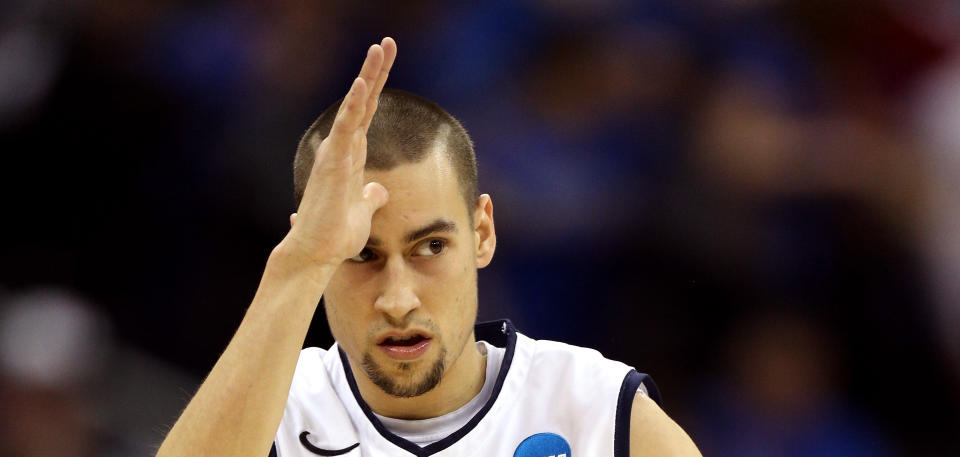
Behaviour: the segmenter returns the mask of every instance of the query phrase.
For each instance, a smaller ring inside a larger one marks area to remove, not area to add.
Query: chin
[[[441,350],[437,357],[430,359],[423,359],[403,362],[391,361],[387,367],[378,363],[370,352],[364,354],[361,365],[364,372],[373,383],[387,394],[395,397],[406,398],[416,397],[424,394],[435,388],[442,378],[446,368],[446,350]]]

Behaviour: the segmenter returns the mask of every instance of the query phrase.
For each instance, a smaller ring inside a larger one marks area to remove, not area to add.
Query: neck
[[[383,416],[402,419],[424,419],[440,416],[456,410],[467,403],[480,392],[485,382],[486,368],[486,361],[477,349],[475,335],[471,332],[466,343],[460,350],[460,354],[452,364],[446,369],[440,382],[431,390],[417,397],[402,398],[389,395],[378,387],[367,377],[354,360],[348,358],[359,391],[364,400],[374,412]]]

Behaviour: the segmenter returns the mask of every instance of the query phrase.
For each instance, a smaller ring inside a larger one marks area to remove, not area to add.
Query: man
[[[516,332],[507,321],[474,327],[477,308],[476,270],[490,263],[496,244],[491,197],[476,193],[476,171],[471,142],[460,124],[436,105],[412,94],[382,90],[396,55],[396,43],[387,38],[370,48],[360,71],[342,102],[327,110],[307,132],[297,152],[295,178],[299,202],[289,233],[270,255],[257,293],[233,339],[162,444],[157,456],[309,456],[313,455],[468,456],[631,456],[700,455],[687,435],[650,400],[657,395],[654,385],[628,366],[601,358],[597,352],[552,342],[534,341]],[[328,351],[312,348],[300,351],[309,323],[321,298],[336,345]]]

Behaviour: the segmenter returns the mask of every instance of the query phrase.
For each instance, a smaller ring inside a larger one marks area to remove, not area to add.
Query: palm
[[[337,114],[329,135],[323,141],[318,150],[291,233],[297,239],[307,255],[319,262],[336,264],[354,255],[362,249],[369,237],[372,214],[386,202],[388,196],[385,188],[377,183],[364,184],[364,169],[367,151],[366,133],[377,107],[378,99],[396,55],[396,45],[392,39],[386,37],[380,45],[373,45],[369,50],[359,75],[354,81]]]

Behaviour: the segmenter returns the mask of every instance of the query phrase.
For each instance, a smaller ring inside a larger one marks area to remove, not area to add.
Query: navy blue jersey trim
[[[277,451],[275,443],[273,444],[272,444],[270,452],[268,456],[269,457],[278,457]]]
[[[641,384],[646,388],[648,396],[659,405],[661,401],[660,393],[652,378],[646,374],[640,373],[635,370],[630,370],[624,378],[620,391],[616,410],[614,444],[614,457],[629,457],[630,451],[630,424],[633,400]]]
[[[342,364],[350,389],[362,410],[376,430],[386,439],[397,446],[419,457],[426,457],[446,449],[465,436],[478,424],[492,407],[499,395],[513,359],[517,338],[515,329],[509,319],[483,323],[475,325],[475,335],[478,340],[484,340],[498,347],[505,347],[506,351],[490,398],[472,419],[461,428],[441,440],[424,447],[418,445],[390,432],[374,414],[360,394],[346,354],[338,347]]]

